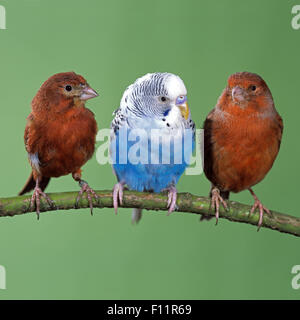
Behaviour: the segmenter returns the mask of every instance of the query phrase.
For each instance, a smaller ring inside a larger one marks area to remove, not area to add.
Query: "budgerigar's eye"
[[[72,86],[70,85],[66,85],[65,88],[65,90],[69,92],[72,91]]]
[[[164,96],[162,96],[159,98],[161,102],[166,102],[167,100],[168,99]]]

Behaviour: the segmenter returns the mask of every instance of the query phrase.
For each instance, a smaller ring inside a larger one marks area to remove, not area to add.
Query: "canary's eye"
[[[66,85],[65,88],[65,90],[69,92],[72,91],[72,86],[70,85]]]
[[[167,100],[168,99],[164,96],[160,96],[162,97],[159,97],[159,100],[162,102],[166,102]]]
[[[256,87],[257,86],[253,85],[249,88],[253,91],[256,91]]]

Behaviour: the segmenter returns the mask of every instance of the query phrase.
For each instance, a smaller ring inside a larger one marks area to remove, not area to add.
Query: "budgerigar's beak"
[[[182,117],[187,120],[189,116],[189,112],[190,113],[187,101],[187,96],[185,95],[180,95],[182,96],[178,96],[176,100],[176,105],[180,110]]]
[[[189,116],[190,110],[189,112],[189,107],[187,101],[184,101],[186,102],[177,105],[178,109],[179,108],[183,118],[185,118],[187,120]]]
[[[97,97],[98,95],[98,93],[90,87],[85,87],[87,88],[84,88],[80,97],[80,99],[85,101],[86,100]]]

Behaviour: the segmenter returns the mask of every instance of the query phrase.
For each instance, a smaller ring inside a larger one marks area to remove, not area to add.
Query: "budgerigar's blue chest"
[[[194,136],[184,133],[178,138],[162,139],[156,140],[151,139],[150,135],[146,137],[142,136],[133,141],[127,140],[131,133],[129,128],[125,135],[117,131],[111,145],[111,155],[113,162],[113,166],[119,182],[124,182],[131,190],[142,191],[152,191],[158,193],[172,185],[176,185],[180,177],[184,172],[190,160],[194,146]],[[126,136],[126,141],[123,140]]]

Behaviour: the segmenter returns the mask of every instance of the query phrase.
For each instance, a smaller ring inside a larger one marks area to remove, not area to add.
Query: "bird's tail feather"
[[[35,188],[36,184],[36,183],[33,177],[33,174],[32,171],[25,185],[21,191],[20,191],[18,195],[22,195],[28,192],[29,192]],[[50,180],[50,178],[44,177],[43,176],[40,182],[39,181],[39,186],[42,191],[44,191],[46,188]]]
[[[142,209],[138,208],[134,208],[132,212],[132,222],[133,224],[137,224],[140,220],[142,217]]]

